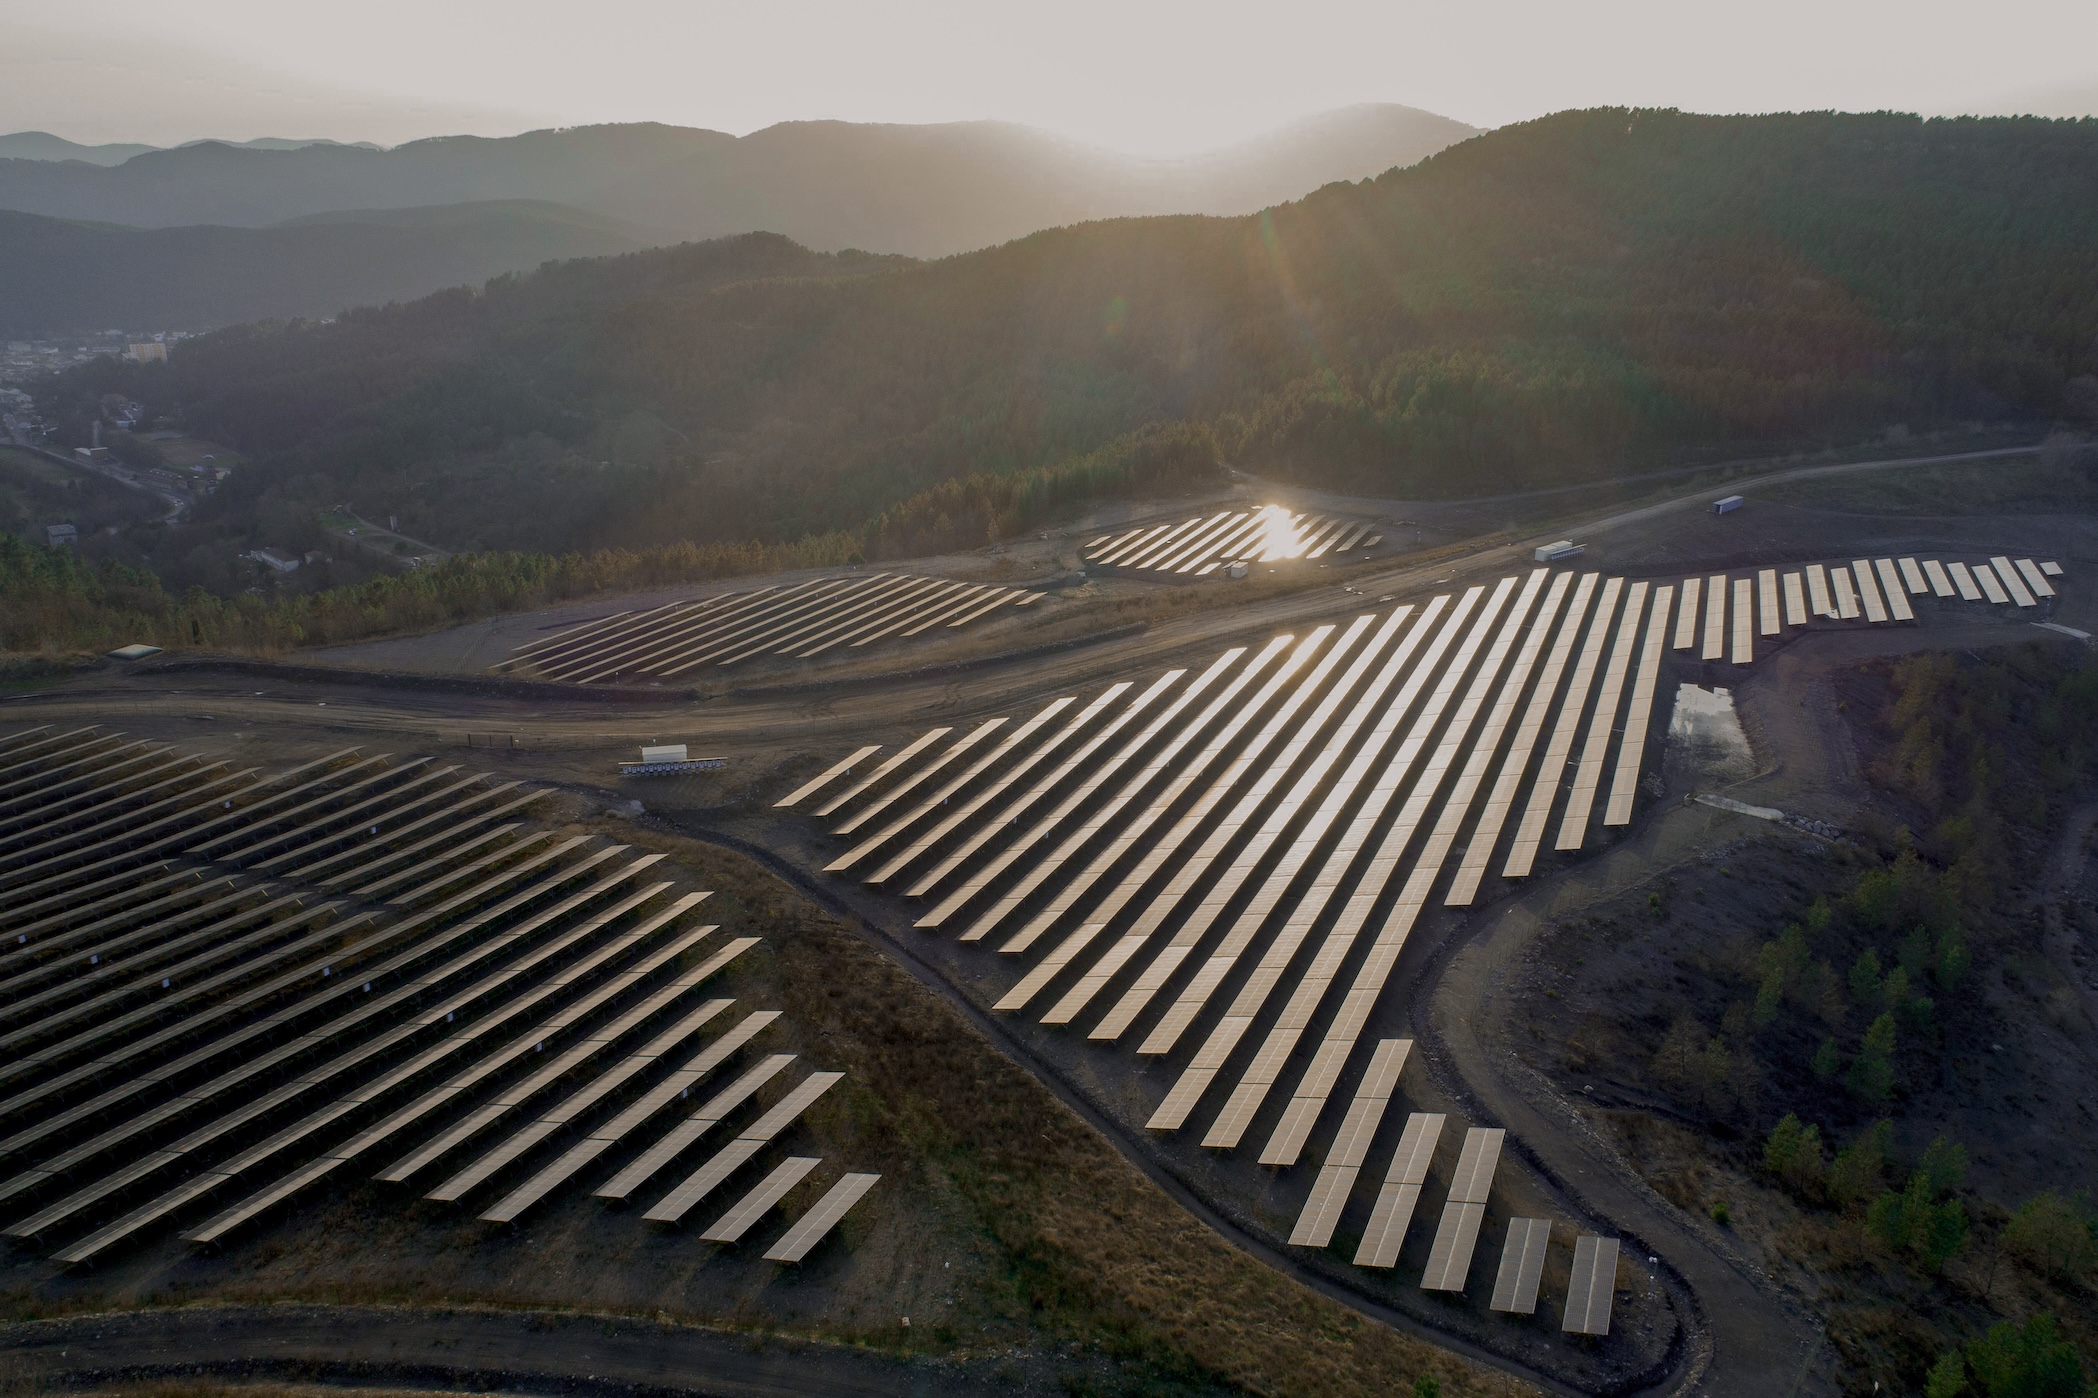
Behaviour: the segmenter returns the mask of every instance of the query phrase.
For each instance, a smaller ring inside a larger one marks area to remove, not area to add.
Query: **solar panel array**
[[[1544,569],[1225,652],[1208,665],[1050,700],[1032,714],[928,731],[885,762],[856,752],[857,785],[793,793],[849,841],[829,869],[923,901],[916,925],[995,947],[1013,969],[998,1008],[1183,1065],[1149,1125],[1164,1132],[1205,1117],[1203,1144],[1233,1150],[1263,1120],[1262,1162],[1287,1166],[1301,1158],[1347,1065],[1373,1050],[1362,1035],[1416,919],[1432,904],[1470,905],[1488,871],[1525,876],[1556,813],[1555,848],[1573,849],[1632,816],[1675,589]]]
[[[1113,568],[1173,578],[1207,577],[1231,564],[1334,557],[1365,551],[1383,541],[1369,522],[1269,505],[1250,510],[1224,511],[1179,522],[1139,527],[1091,539],[1081,551],[1088,566]]]
[[[1977,564],[1910,557],[1863,559],[1830,565],[1814,563],[1799,569],[1758,568],[1743,576],[1718,575],[1683,580],[1671,648],[1677,651],[1699,650],[1699,658],[1748,665],[1755,661],[1759,639],[1778,638],[1813,621],[1864,621],[1872,626],[1917,620],[1913,598],[1931,596],[2032,610],[2057,594],[2049,579],[2063,574],[2059,563],[1998,556]],[[1701,633],[1698,620],[1701,594],[1704,613]],[[1731,628],[1727,623],[1731,595]]]
[[[0,734],[0,1212],[7,1233],[72,1264],[171,1230],[198,1244],[222,1240],[346,1167],[394,1181],[432,1170],[431,1199],[491,1195],[481,1218],[512,1220],[613,1148],[661,1137],[677,1102],[724,1074],[779,1013],[741,1013],[706,985],[759,940],[724,936],[694,915],[708,895],[655,876],[661,856],[533,826],[524,813],[543,793],[436,762],[343,750],[275,775],[90,728]],[[714,1125],[728,1123],[793,1056],[777,1055],[701,1107],[702,1126],[678,1125],[629,1188],[661,1176],[676,1194],[679,1158]],[[787,1128],[839,1074],[808,1075],[697,1171],[722,1184]],[[740,1236],[782,1196],[737,1204]],[[810,1223],[789,1233],[802,1257],[822,1234]]]
[[[1040,601],[1041,592],[992,584],[971,584],[915,575],[879,573],[817,579],[750,592],[717,594],[594,619],[519,648],[491,670],[577,684],[677,678],[770,655],[805,659],[854,652],[883,641],[957,629],[1006,607],[1023,608]]]

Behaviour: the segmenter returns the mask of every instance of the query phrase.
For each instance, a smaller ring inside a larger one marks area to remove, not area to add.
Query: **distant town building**
[[[127,344],[126,357],[137,363],[166,362],[167,352],[165,344],[154,342],[135,342]]]
[[[45,526],[46,544],[52,548],[77,545],[77,527],[70,523],[60,523]]]
[[[289,573],[297,570],[302,565],[299,558],[286,556],[269,549],[259,549],[251,552],[248,557],[280,573]]]
[[[75,447],[75,456],[84,461],[93,462],[103,461],[109,459],[111,454],[109,449],[98,445],[89,447]]]

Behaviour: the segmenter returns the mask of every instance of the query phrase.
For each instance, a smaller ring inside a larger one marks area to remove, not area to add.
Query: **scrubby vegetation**
[[[1561,930],[1570,956],[1605,959],[1589,992],[1544,999],[1540,1045],[1563,1035],[1562,1065],[1585,1083],[1616,1076],[1614,1120],[1629,1153],[1666,1196],[1699,1215],[1725,1208],[1730,1229],[1807,1290],[1841,1358],[1846,1389],[1994,1395],[2084,1393],[2080,1353],[2098,1354],[2098,1217],[2086,1190],[2087,1130],[2079,1106],[2054,1095],[2082,1075],[2094,1031],[2055,972],[2038,882],[2069,813],[2098,790],[2098,661],[2066,648],[2034,645],[1875,662],[1836,676],[1876,796],[1840,842],[1755,832]]]

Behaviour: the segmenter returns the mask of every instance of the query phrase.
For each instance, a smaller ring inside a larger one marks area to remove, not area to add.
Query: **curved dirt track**
[[[29,1393],[171,1378],[276,1379],[386,1387],[516,1391],[648,1398],[657,1395],[704,1395],[708,1398],[846,1398],[850,1395],[979,1395],[1061,1392],[1059,1382],[994,1358],[957,1363],[613,1317],[522,1312],[288,1305],[192,1308],[97,1315],[0,1326],[0,1393]]]

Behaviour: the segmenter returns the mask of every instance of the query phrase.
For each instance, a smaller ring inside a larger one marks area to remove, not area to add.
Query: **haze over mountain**
[[[17,159],[44,161],[80,161],[103,167],[119,166],[133,157],[167,148],[147,144],[131,143],[81,144],[44,131],[22,131],[0,136],[0,160]],[[342,144],[321,138],[304,139],[264,137],[245,141],[221,142],[242,149],[273,150],[293,150],[315,145]],[[367,142],[350,143],[364,149],[380,149],[377,145]],[[185,146],[205,144],[205,139],[181,143]]]
[[[1412,163],[1476,132],[1461,123],[1398,105],[1346,108],[1282,128],[1261,139],[1183,160],[1150,160],[1117,155],[1013,124],[983,121],[912,127],[821,121],[779,124],[740,138],[713,131],[645,123],[536,131],[509,138],[453,137],[419,141],[384,151],[322,144],[281,152],[210,143],[139,154],[114,167],[44,160],[0,160],[0,209],[155,228],[203,224],[258,228],[315,213],[499,200],[546,200],[689,239],[763,230],[782,233],[807,246],[938,256],[1002,242],[1040,229],[1102,217],[1170,213],[1240,214],[1298,196],[1331,181],[1360,179]]]
[[[31,336],[103,327],[200,330],[254,318],[331,315],[348,307],[400,300],[556,260],[757,231],[780,232],[804,246],[937,256],[1007,241],[1047,227],[1130,214],[1244,213],[1301,196],[1328,182],[1363,178],[1416,161],[1472,133],[1472,128],[1402,106],[1341,109],[1208,155],[1168,162],[1115,155],[1000,122],[921,127],[814,122],[778,126],[746,137],[657,125],[586,127],[501,139],[453,137],[393,149],[268,140],[149,150],[105,167],[64,154],[69,143],[35,132],[0,140],[48,154],[0,160],[0,230],[0,333]]]
[[[252,458],[187,531],[170,533],[154,566],[180,561],[205,538],[261,538],[264,522],[347,500],[452,548],[570,549],[858,531],[898,557],[983,540],[1179,461],[1220,459],[1260,475],[1403,499],[1564,484],[1706,455],[1798,449],[1972,421],[2039,423],[2098,410],[2098,123],[1811,114],[1739,119],[1603,108],[1500,129],[1364,184],[1333,185],[1254,217],[1121,219],[1067,227],[939,262],[811,252],[772,234],[576,262],[323,325],[243,326],[183,343],[164,365],[94,364],[44,396],[47,409],[83,441],[103,392],[119,391]]]
[[[262,229],[204,226],[140,229],[0,211],[0,336],[33,337],[112,327],[131,329],[205,329],[238,321],[325,316],[347,307],[383,304],[557,260],[633,251],[665,241],[647,231],[559,204],[518,200],[311,215]]]

